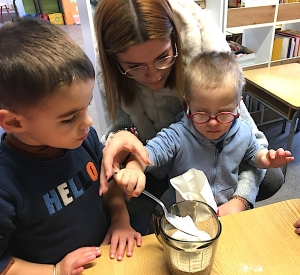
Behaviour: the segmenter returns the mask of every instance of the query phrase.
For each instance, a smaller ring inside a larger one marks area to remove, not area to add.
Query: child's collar
[[[13,134],[9,134],[4,135],[3,140],[4,143],[8,146],[21,154],[32,158],[41,159],[50,159],[59,158],[65,155],[66,149],[56,148],[45,145],[43,146],[33,146],[25,144],[17,139]]]

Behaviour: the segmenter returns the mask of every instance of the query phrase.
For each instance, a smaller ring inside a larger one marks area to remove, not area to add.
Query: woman
[[[95,26],[100,64],[97,75],[97,80],[101,93],[107,126],[107,135],[112,132],[129,127],[132,122],[137,130],[140,140],[145,141],[155,136],[158,131],[174,122],[177,114],[184,109],[183,98],[183,75],[185,66],[193,56],[202,51],[230,51],[223,34],[213,22],[207,18],[203,10],[192,0],[100,0],[95,12]],[[243,163],[240,168],[239,183],[234,195],[245,198],[252,208],[257,197],[249,194],[257,194],[261,181],[265,178],[266,171],[261,169],[256,169]],[[262,196],[269,197],[279,189],[283,181],[283,176],[279,169],[269,170],[270,178],[265,179],[267,187],[272,189]],[[161,182],[157,183],[157,178],[162,178],[166,175],[163,170],[155,170],[151,179],[147,177],[147,188],[158,196],[165,190]],[[265,146],[269,145],[263,133],[259,132],[245,106],[241,102],[241,117],[255,126],[255,134],[259,142]],[[238,211],[232,200],[226,203],[233,213]],[[147,200],[140,195],[139,200]]]

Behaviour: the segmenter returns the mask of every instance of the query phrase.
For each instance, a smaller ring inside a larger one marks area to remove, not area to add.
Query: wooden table
[[[244,73],[246,80],[245,93],[249,95],[278,113],[285,119],[291,122],[291,125],[286,149],[290,151],[292,143],[296,121],[299,116],[300,112],[300,63],[292,63],[281,65],[245,71]],[[284,165],[283,170],[284,174],[286,173],[287,165]]]
[[[222,227],[222,232],[219,241],[213,269],[210,275],[234,275],[238,274],[285,275],[300,275],[300,237],[294,231],[293,223],[300,218],[300,199],[292,199],[227,216],[221,217]],[[170,275],[163,257],[163,252],[162,247],[153,234],[143,237],[143,246],[135,249],[134,254],[131,258],[125,258],[120,262],[108,258],[109,246],[102,247],[102,256],[95,260],[90,267],[83,272],[84,275],[142,275]]]

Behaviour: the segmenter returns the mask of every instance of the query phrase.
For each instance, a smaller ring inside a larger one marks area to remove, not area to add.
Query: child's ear
[[[5,131],[10,132],[20,132],[24,131],[22,124],[22,120],[23,116],[11,111],[4,109],[0,109],[0,125]]]

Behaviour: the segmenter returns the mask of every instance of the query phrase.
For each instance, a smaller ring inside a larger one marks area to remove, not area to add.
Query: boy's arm
[[[9,264],[6,268],[1,275],[11,275],[24,274],[24,275],[29,274],[36,275],[34,274],[41,275],[48,275],[53,274],[53,271],[54,265],[38,264],[33,263],[22,260],[18,258],[13,258]]]
[[[289,162],[293,161],[294,157],[291,156],[291,152],[280,148],[276,150],[276,151],[272,149],[271,150],[263,149],[259,150],[256,155],[255,160],[255,166],[259,168],[277,168],[283,166]]]
[[[103,245],[111,244],[110,249],[110,257],[113,258],[117,257],[117,260],[122,260],[127,244],[127,251],[126,255],[129,257],[132,256],[135,243],[139,247],[142,243],[142,239],[141,234],[135,231],[130,225],[130,220],[124,198],[123,193],[121,189],[114,180],[110,180],[109,185],[108,192],[104,196],[104,201],[109,212],[110,213],[111,223],[110,227],[102,244]]]

